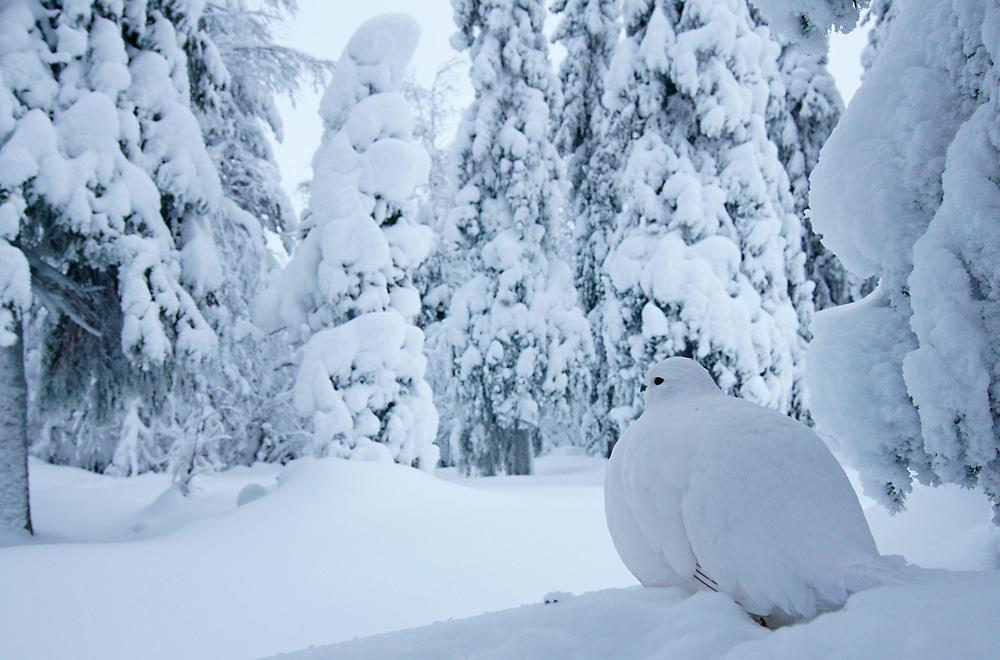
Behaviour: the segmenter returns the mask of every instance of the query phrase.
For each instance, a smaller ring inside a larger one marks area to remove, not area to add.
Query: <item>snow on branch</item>
[[[850,32],[857,25],[861,11],[870,4],[870,0],[749,0],[773,29],[806,51],[825,52],[827,48],[827,36],[831,28],[839,32]]]

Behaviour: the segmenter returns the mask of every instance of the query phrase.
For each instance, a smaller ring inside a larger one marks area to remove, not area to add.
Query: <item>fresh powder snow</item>
[[[813,414],[819,428],[842,443],[845,456],[863,474],[867,493],[891,507],[902,507],[914,480],[925,484],[952,483],[979,488],[992,500],[1000,523],[1000,473],[998,469],[998,352],[997,245],[998,173],[1000,98],[997,94],[1000,10],[995,2],[917,0],[875,3],[877,21],[865,59],[868,66],[863,83],[824,147],[811,180],[812,219],[828,245],[853,274],[878,279],[878,287],[862,301],[817,315],[808,362]]]
[[[880,551],[921,560],[924,566],[948,570],[918,571],[905,584],[856,593],[843,610],[773,632],[758,627],[728,596],[704,593],[689,597],[682,589],[641,589],[619,560],[603,519],[604,460],[563,451],[538,458],[533,476],[467,479],[446,468],[433,477],[399,465],[332,459],[300,459],[284,467],[262,464],[194,477],[191,496],[183,498],[164,473],[122,479],[31,461],[35,539],[0,548],[0,592],[14,596],[0,600],[0,656],[22,660],[61,658],[105,660],[188,658],[195,660],[250,659],[340,642],[348,644],[304,652],[306,658],[462,657],[477,650],[496,658],[553,657],[639,658],[666,652],[709,658],[731,657],[822,657],[821,652],[873,659],[893,656],[991,658],[999,640],[993,620],[1000,591],[995,571],[1000,540],[982,496],[953,487],[914,490],[908,511],[893,518],[869,500],[866,512]],[[237,508],[237,499],[248,487],[266,494]],[[431,624],[430,628],[353,642],[349,640]],[[442,623],[522,606],[526,607],[478,618]]]
[[[458,57],[422,90],[409,70],[422,31],[417,19],[395,12],[361,23],[335,64],[275,43],[274,30],[296,11],[296,0],[0,0],[0,659],[99,658],[406,658],[993,658],[1000,647],[1000,553],[998,188],[1000,177],[1000,3],[987,0],[451,0]],[[301,218],[283,190],[272,150],[285,131],[275,101],[311,83],[325,89]],[[863,88],[845,112],[826,68],[827,30],[849,30],[868,6]],[[384,10],[380,1],[324,6],[328,41],[356,15]],[[451,92],[466,73],[474,93],[455,132]],[[648,366],[667,358],[691,369],[653,371],[643,417],[639,387]],[[658,393],[679,385],[691,391],[664,402]]]

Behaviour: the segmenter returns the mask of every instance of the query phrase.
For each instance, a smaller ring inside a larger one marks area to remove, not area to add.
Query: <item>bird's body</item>
[[[728,594],[751,614],[782,621],[814,616],[817,612],[842,606],[850,593],[881,583],[890,572],[877,550],[855,494],[843,470],[822,441],[809,428],[777,412],[724,394],[700,365],[685,358],[671,358],[653,367],[647,377],[646,410],[621,436],[611,456],[605,480],[606,515],[611,536],[625,565],[644,586],[678,586],[693,590],[711,589]]]

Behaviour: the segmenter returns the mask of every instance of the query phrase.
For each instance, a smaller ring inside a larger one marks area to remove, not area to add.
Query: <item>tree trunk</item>
[[[501,450],[501,458],[503,463],[504,473],[512,475],[527,475],[532,473],[532,427],[515,422],[514,428],[500,427],[496,429]]]
[[[14,344],[0,348],[0,528],[8,530],[26,530],[32,532],[29,503],[27,421],[27,389],[24,366],[23,337],[20,322],[17,322],[17,339]]]

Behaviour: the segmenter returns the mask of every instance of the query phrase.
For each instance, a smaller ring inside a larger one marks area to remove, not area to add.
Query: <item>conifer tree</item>
[[[610,60],[620,34],[620,3],[616,0],[558,0],[552,8],[563,15],[554,35],[554,41],[563,43],[567,52],[559,70],[563,102],[554,142],[566,161],[569,190],[568,208],[573,224],[573,243],[576,249],[575,262],[576,282],[582,309],[591,324],[594,337],[598,337],[606,280],[601,266],[607,255],[609,236],[617,209],[613,192],[616,168],[620,153],[607,134],[607,116],[601,103]],[[591,367],[592,378],[591,399],[586,415],[580,420],[583,431],[582,441],[588,450],[597,453],[607,453],[618,432],[608,418],[612,396],[602,341],[595,343],[595,358]]]
[[[819,159],[820,150],[836,125],[843,110],[843,104],[832,75],[828,72],[826,56],[805,54],[795,44],[783,43],[779,59],[781,95],[773,97],[773,111],[769,113],[769,132],[779,151],[779,157],[789,178],[795,202],[795,212],[803,226],[803,248],[807,278],[812,284],[812,304],[818,310],[850,302],[861,284],[852,279],[835,255],[823,245],[821,237],[815,233],[808,215],[808,180]]]
[[[322,84],[330,69],[329,63],[274,43],[273,26],[296,12],[295,0],[265,0],[259,7],[250,7],[246,0],[217,0],[207,3],[201,20],[204,33],[211,41],[202,41],[195,50],[199,60],[206,61],[214,50],[219,56],[209,64],[217,70],[210,75],[198,75],[208,72],[196,71],[192,74],[205,80],[195,104],[207,147],[217,166],[226,196],[258,220],[264,228],[279,234],[293,230],[296,220],[291,204],[282,188],[267,130],[280,142],[283,138],[283,123],[275,103],[275,96],[296,97],[304,83]]]
[[[574,434],[577,428],[563,421],[574,417],[573,403],[587,400],[588,375],[582,366],[592,350],[585,318],[577,306],[572,274],[555,249],[562,237],[561,198],[561,163],[550,137],[550,113],[559,103],[559,88],[549,61],[543,26],[546,13],[542,0],[463,0],[454,3],[458,31],[452,45],[470,53],[475,99],[464,115],[456,144],[458,170],[456,204],[449,217],[457,243],[469,265],[469,280],[453,296],[445,329],[451,361],[448,379],[452,389],[444,394],[460,417],[451,432],[452,452],[465,469],[486,474],[531,472],[533,456],[545,443],[562,441],[556,435]]]
[[[643,374],[650,364],[673,354],[696,358],[710,370],[723,390],[790,414],[801,414],[801,357],[805,346],[796,304],[811,305],[811,300],[790,296],[805,284],[800,229],[788,180],[766,128],[767,107],[779,49],[765,30],[757,29],[743,0],[673,2],[646,0],[625,4],[624,22],[627,37],[616,50],[604,96],[611,115],[610,140],[622,144],[625,160],[616,191],[621,204],[606,265],[610,285],[601,328],[615,399],[611,414],[621,428],[635,417],[641,406],[639,390]]]
[[[300,453],[395,461],[429,471],[436,466],[438,454],[434,444],[438,418],[424,374],[423,334],[413,323],[420,310],[420,299],[411,275],[430,250],[430,230],[415,221],[414,192],[427,176],[429,157],[412,138],[413,116],[401,90],[405,68],[419,40],[419,25],[406,15],[390,14],[372,19],[358,29],[338,62],[319,109],[324,122],[324,138],[314,158],[309,205],[302,224],[306,235],[278,280],[258,302],[257,320],[269,329],[287,328],[287,337],[300,348],[294,394],[297,411],[311,423],[311,437]]]
[[[447,219],[455,195],[451,161],[454,128],[451,124],[460,114],[453,101],[464,73],[462,58],[456,56],[447,61],[437,72],[429,88],[425,89],[411,83],[403,90],[415,111],[414,137],[421,141],[431,158],[431,169],[427,182],[418,192],[420,222],[431,228],[433,233],[430,253],[414,272],[414,282],[420,292],[422,307],[415,323],[426,333],[427,379],[435,393],[435,402],[440,414],[436,444],[439,448],[441,462],[445,465],[455,465],[449,440],[454,416],[448,407],[449,399],[441,395],[448,389],[451,370],[447,343],[442,334],[443,326],[453,293],[467,280],[467,264],[454,257],[459,240],[453,227],[449,227]]]
[[[281,366],[289,360],[289,345],[277,334],[263,334],[250,324],[250,300],[263,289],[276,265],[266,242],[266,233],[280,234],[288,244],[297,221],[289,199],[283,190],[267,131],[282,139],[282,122],[275,105],[275,95],[295,96],[304,82],[322,83],[329,64],[273,42],[272,26],[296,9],[293,0],[273,0],[252,8],[243,0],[221,0],[207,3],[201,21],[204,37],[188,47],[195,110],[209,154],[218,171],[225,198],[212,218],[212,237],[217,246],[223,268],[222,282],[202,304],[202,312],[219,337],[218,368],[210,372],[206,385],[219,426],[211,460],[222,465],[247,464],[255,460],[284,460],[292,455],[301,433],[301,423],[288,394],[292,373]]]
[[[951,483],[982,489],[1000,513],[1000,353],[998,228],[996,208],[1000,208],[1000,138],[999,51],[994,26],[1000,24],[997,2],[978,0],[973,2],[916,0],[872,4],[878,20],[866,60],[869,67],[861,86],[826,145],[811,181],[812,219],[828,245],[854,275],[878,278],[878,287],[861,301],[816,316],[808,366],[816,425],[840,441],[847,456],[860,471],[867,492],[891,508],[901,508],[915,478],[926,484]]]
[[[876,58],[881,51],[890,30],[899,12],[899,4],[889,0],[873,0],[866,16],[865,24],[869,26],[868,35],[868,43],[861,55],[861,62],[864,70],[862,75],[863,79],[872,67]]]
[[[52,20],[38,20],[29,3],[13,2],[4,13],[10,47],[5,59],[4,78],[12,130],[5,130],[0,155],[12,177],[4,181],[4,216],[32,272],[33,318],[30,346],[41,345],[37,453],[47,459],[123,475],[172,467],[183,490],[197,470],[272,456],[260,450],[274,424],[268,389],[274,365],[262,359],[263,342],[248,321],[247,298],[260,286],[269,261],[262,229],[280,230],[291,217],[259,119],[279,129],[272,93],[289,91],[300,70],[321,65],[271,45],[260,15],[236,0],[209,3],[139,2],[88,6],[42,3]]]
[[[43,2],[51,20],[33,12],[30,3],[14,2],[5,6],[4,79],[11,122],[0,148],[5,223],[34,270],[32,293],[44,305],[42,391],[44,434],[39,449],[47,458],[102,470],[113,461],[125,412],[138,400],[148,421],[141,452],[132,453],[136,469],[163,468],[170,447],[180,435],[179,423],[198,402],[197,370],[216,350],[216,338],[191,292],[212,290],[216,277],[213,243],[201,239],[208,230],[206,211],[217,205],[221,191],[190,106],[185,45],[195,29],[197,14],[181,3],[130,3],[100,7]]]

